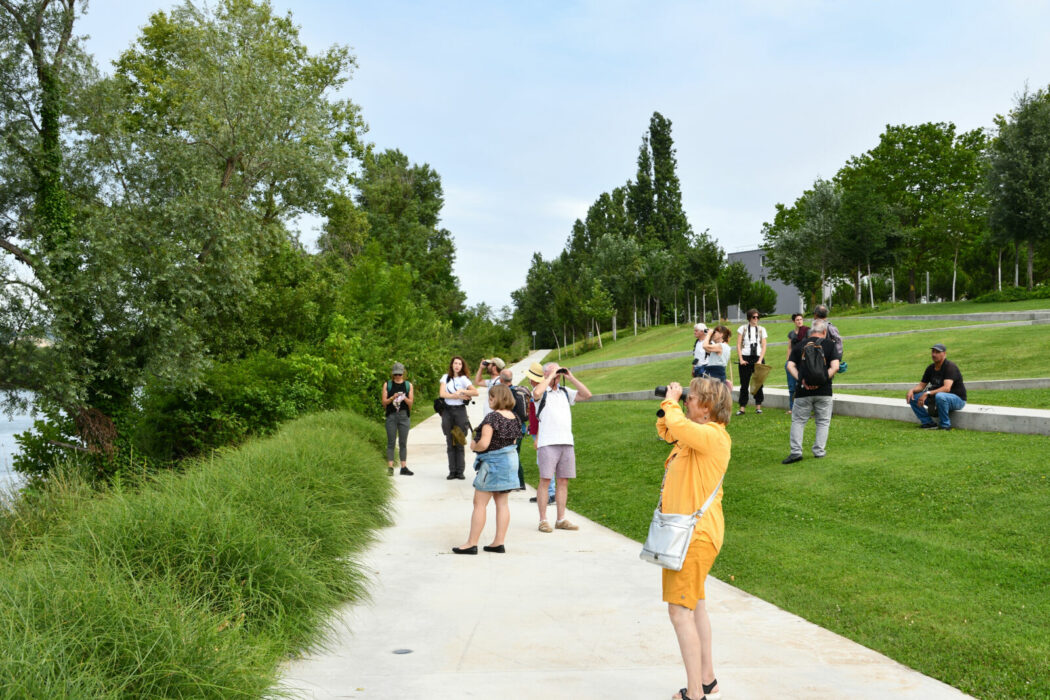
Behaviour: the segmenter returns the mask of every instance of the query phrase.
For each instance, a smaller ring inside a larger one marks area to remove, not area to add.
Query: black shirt
[[[926,384],[928,390],[938,389],[948,380],[954,381],[949,392],[958,396],[964,401],[968,399],[961,372],[957,365],[949,360],[945,359],[939,371],[935,369],[935,365],[931,363],[926,369],[922,377],[921,382]]]
[[[410,415],[410,409],[407,402],[408,392],[407,383],[403,381],[399,383],[391,380],[388,384],[387,399],[391,398],[401,391],[405,394],[405,399],[397,407],[392,400],[385,408],[387,416],[398,411],[403,411],[405,414]]]
[[[832,396],[832,380],[830,379],[823,385],[815,389],[807,389],[803,386],[802,377],[802,351],[808,343],[817,339],[808,337],[805,342],[796,343],[793,347],[789,360],[794,363],[799,373],[799,380],[795,393],[795,399],[811,396]],[[832,339],[825,337],[820,340],[824,355],[826,367],[830,367],[832,360],[841,360],[836,350],[835,343]]]

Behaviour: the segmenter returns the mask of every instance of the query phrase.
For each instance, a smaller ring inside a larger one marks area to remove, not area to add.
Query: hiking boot
[[[556,522],[555,529],[569,530],[572,531],[579,530],[579,526],[574,524],[567,519],[563,519]]]
[[[414,475],[414,472],[413,472],[406,467],[408,466],[404,466],[400,468],[400,474],[406,476],[410,476]]]
[[[553,532],[552,528],[548,521],[544,520],[539,523],[538,529],[540,532],[549,533]]]

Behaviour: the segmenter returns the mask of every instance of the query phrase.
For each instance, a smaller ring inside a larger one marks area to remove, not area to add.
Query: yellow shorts
[[[662,576],[663,600],[668,603],[680,605],[694,611],[698,601],[705,599],[705,580],[717,556],[718,552],[713,543],[705,534],[691,543],[681,570],[677,571],[663,569]]]

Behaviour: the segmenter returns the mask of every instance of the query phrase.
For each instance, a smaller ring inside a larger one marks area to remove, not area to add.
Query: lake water
[[[17,445],[14,440],[14,436],[32,427],[33,419],[27,415],[14,415],[10,421],[6,415],[0,414],[0,490],[7,490],[20,485],[22,477],[14,472],[11,467],[12,458],[17,452]]]

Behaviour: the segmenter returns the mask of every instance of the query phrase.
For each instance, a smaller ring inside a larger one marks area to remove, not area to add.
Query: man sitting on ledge
[[[927,367],[919,383],[908,391],[906,399],[913,411],[920,421],[920,428],[931,429],[952,430],[950,412],[962,409],[966,404],[967,395],[961,372],[956,364],[946,359],[946,347],[939,343],[931,347],[932,364]],[[939,426],[930,417],[939,417]],[[929,409],[933,402],[933,411]]]

